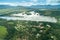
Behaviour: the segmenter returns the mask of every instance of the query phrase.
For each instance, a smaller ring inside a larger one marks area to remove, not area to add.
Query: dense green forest
[[[60,40],[60,36],[59,38],[60,34],[60,26],[59,28],[60,24],[53,23],[55,24],[52,23],[42,22],[28,21],[17,21],[19,20],[14,21],[10,20],[12,21],[0,20],[0,39],[3,40],[24,40],[22,39],[27,40]],[[40,26],[45,27],[41,29],[40,30]],[[46,25],[48,25],[52,26],[50,27]],[[43,25],[40,25],[41,24]],[[42,30],[42,31],[41,32],[41,30]],[[53,38],[52,39],[52,37],[53,37]]]

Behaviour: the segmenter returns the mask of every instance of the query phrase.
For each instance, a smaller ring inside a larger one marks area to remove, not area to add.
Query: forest
[[[0,16],[10,16],[11,14],[15,14],[16,13],[17,14],[23,12],[29,13],[27,12],[32,11],[34,11],[40,13],[40,15],[48,16],[55,17],[56,18],[58,22],[56,23],[44,22],[30,21],[14,20],[10,20],[2,19],[0,17],[0,40],[60,40],[60,11],[58,10],[43,10],[43,11],[39,9],[34,9],[20,8],[15,8],[17,9],[9,8],[11,9],[5,8],[7,9],[0,9]]]

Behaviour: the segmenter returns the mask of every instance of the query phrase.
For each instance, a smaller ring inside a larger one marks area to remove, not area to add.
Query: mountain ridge
[[[19,7],[24,8],[33,8],[36,9],[34,8],[41,9],[60,9],[60,5],[34,5],[27,7],[29,6],[16,6],[4,5],[0,5],[0,9],[9,8],[21,8]]]

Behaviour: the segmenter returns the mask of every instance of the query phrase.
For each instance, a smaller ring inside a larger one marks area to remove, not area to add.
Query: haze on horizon
[[[5,5],[18,6],[18,5],[21,6],[26,6],[39,5],[60,5],[60,0],[0,0],[0,5]]]

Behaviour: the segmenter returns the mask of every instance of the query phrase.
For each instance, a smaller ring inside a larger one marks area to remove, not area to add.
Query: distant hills
[[[34,5],[36,6],[32,5],[31,8],[35,8],[46,9],[60,9],[60,5]]]
[[[28,7],[26,6],[16,6],[4,5],[0,5],[0,9],[11,8],[32,8],[36,9],[34,8],[41,9],[60,9],[60,5],[33,5]]]
[[[0,9],[11,8],[13,8],[13,6],[5,5],[0,5]]]

